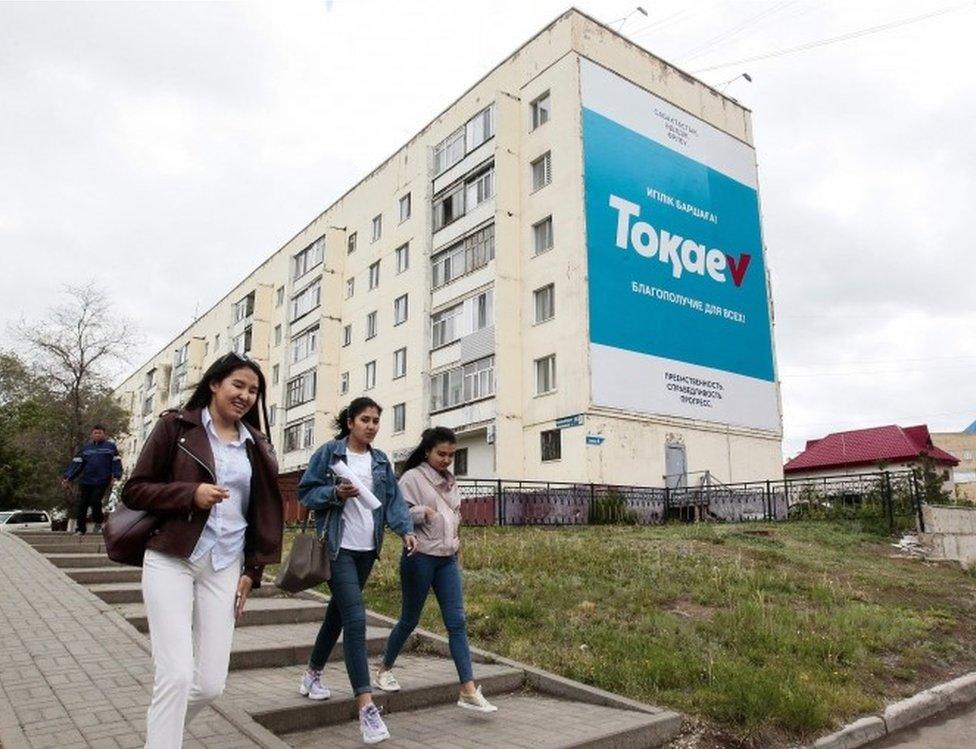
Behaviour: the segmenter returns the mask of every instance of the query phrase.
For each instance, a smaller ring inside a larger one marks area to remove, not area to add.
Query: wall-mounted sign
[[[595,434],[586,434],[586,445],[599,445],[603,443],[605,439],[603,435]]]
[[[556,419],[556,429],[562,429],[578,426],[582,426],[584,424],[585,416],[583,413],[570,416],[562,417]]]

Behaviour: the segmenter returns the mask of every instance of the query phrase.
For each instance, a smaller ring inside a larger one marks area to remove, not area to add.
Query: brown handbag
[[[147,543],[162,518],[157,513],[130,509],[121,502],[108,516],[102,527],[102,532],[107,555],[112,561],[132,566],[142,567]],[[177,432],[169,456],[169,464],[166,469],[167,476],[172,474],[173,455],[183,431],[181,427]]]
[[[287,592],[296,593],[316,586],[329,580],[331,575],[330,560],[327,541],[315,533],[306,533],[309,517],[313,513],[309,512],[302,524],[301,533],[295,536],[287,561],[281,565],[275,580],[276,587]]]

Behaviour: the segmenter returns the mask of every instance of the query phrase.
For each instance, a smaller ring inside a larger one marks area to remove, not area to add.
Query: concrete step
[[[142,569],[137,567],[118,565],[111,566],[75,568],[68,568],[64,570],[67,575],[76,582],[83,585],[131,583],[141,581]]]
[[[491,701],[499,708],[497,713],[486,715],[458,708],[454,703],[406,712],[390,712],[384,717],[392,737],[383,743],[384,747],[406,749],[454,749],[459,746],[483,749],[510,749],[514,747],[531,747],[535,749],[562,749],[570,747],[585,747],[589,749],[645,749],[662,746],[674,736],[680,724],[680,715],[665,711],[648,713],[562,699],[535,692],[522,691],[492,697]],[[362,744],[357,720],[282,734],[280,738],[292,747],[353,747]]]
[[[295,598],[271,597],[257,597],[248,601],[244,614],[237,624],[237,628],[271,625],[291,624],[309,622],[322,623],[326,606],[320,602]],[[141,632],[149,632],[148,622],[143,602],[120,604],[117,608],[127,621]]]
[[[134,582],[120,582],[92,583],[86,584],[89,590],[107,603],[114,604],[142,603],[141,571],[137,570],[140,574],[134,577]],[[251,592],[251,599],[264,598],[274,598],[287,597],[287,594],[269,583],[265,583],[258,589]]]
[[[105,553],[104,541],[100,537],[96,539],[86,540],[76,543],[63,542],[51,543],[33,542],[31,544],[36,551],[42,554],[75,553]]]
[[[269,625],[254,627],[242,627],[235,630],[230,661],[230,670],[273,668],[287,666],[306,665],[320,627],[320,621],[296,624]],[[382,652],[389,634],[389,628],[367,627],[367,651],[372,657]],[[343,656],[341,636],[329,660],[341,660]]]
[[[121,566],[109,559],[105,554],[97,553],[59,553],[57,554],[49,554],[45,557],[55,566],[63,569],[78,568],[88,568]]]
[[[332,692],[331,698],[321,702],[299,695],[298,688],[304,665],[283,668],[239,671],[230,675],[225,693],[257,721],[274,733],[291,732],[344,722],[357,717],[357,708],[343,662],[328,664],[322,678]],[[403,687],[400,692],[390,694],[374,689],[374,701],[389,713],[426,708],[440,704],[452,704],[457,701],[458,679],[453,660],[407,652],[399,657],[395,674]],[[487,696],[520,689],[524,681],[523,670],[506,666],[489,664],[474,664],[475,679]]]

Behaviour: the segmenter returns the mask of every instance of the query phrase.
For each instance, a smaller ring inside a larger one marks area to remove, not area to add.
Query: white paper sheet
[[[381,507],[381,503],[375,496],[345,463],[340,460],[333,464],[331,467],[334,473],[342,478],[347,480],[352,483],[359,493],[356,499],[363,503],[365,507],[372,511]]]

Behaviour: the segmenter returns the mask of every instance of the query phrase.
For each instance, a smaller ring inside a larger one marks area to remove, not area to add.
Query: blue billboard
[[[594,404],[778,431],[780,422],[753,148],[587,60],[582,61],[583,110],[582,114],[592,385]]]

